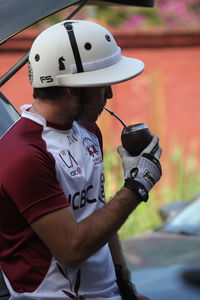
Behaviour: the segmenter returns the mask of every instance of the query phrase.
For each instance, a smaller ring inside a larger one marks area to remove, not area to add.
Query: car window
[[[0,137],[8,130],[11,125],[19,119],[20,115],[15,109],[9,102],[1,92],[0,95]]]
[[[191,233],[200,234],[200,197],[199,197],[194,201],[192,202],[186,207],[175,217],[168,222],[164,227],[165,230],[177,231],[185,233]]]

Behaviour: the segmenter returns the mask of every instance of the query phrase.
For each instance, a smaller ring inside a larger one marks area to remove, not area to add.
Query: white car
[[[132,272],[132,279],[140,293],[147,296],[152,300],[200,300],[200,193],[195,198],[190,201],[183,204],[181,210],[179,202],[179,210],[176,215],[170,218],[159,228],[155,230],[146,232],[126,241],[123,243],[124,251],[129,267]],[[170,214],[170,210],[167,212]]]

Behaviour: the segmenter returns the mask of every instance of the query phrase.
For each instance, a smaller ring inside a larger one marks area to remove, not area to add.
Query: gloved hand
[[[159,160],[162,151],[158,144],[159,140],[157,136],[153,135],[152,141],[149,144],[141,153],[139,156],[132,156],[121,146],[118,147],[118,152],[122,159],[123,166],[124,172],[125,184],[124,186],[132,190],[138,194],[143,201],[148,201],[148,193],[160,178],[162,174],[161,166]]]

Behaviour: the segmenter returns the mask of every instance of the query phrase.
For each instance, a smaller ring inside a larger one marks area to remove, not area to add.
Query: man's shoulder
[[[44,153],[44,150],[46,150],[46,145],[42,138],[43,126],[27,118],[22,117],[10,128],[0,140],[0,148],[1,154],[0,161],[6,159],[7,163],[11,160],[12,162],[18,160],[19,163],[22,160],[30,159],[33,155],[37,155],[38,152]]]
[[[13,138],[18,139],[26,134],[30,137],[29,138],[33,135],[34,132],[40,132],[43,130],[43,126],[30,119],[25,117],[21,117],[12,125],[2,137],[0,140],[4,142],[6,140],[10,138],[15,139]]]

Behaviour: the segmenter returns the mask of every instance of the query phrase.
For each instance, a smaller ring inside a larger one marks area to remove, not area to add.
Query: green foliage
[[[158,211],[161,206],[168,203],[179,200],[189,200],[200,192],[199,181],[200,183],[200,167],[197,160],[197,156],[195,152],[191,152],[186,158],[183,154],[182,147],[176,146],[167,159],[167,163],[172,171],[173,181],[157,188],[156,187],[151,191],[149,199],[147,203],[141,203],[134,212],[130,215],[128,219],[119,231],[120,238],[125,239],[135,234],[158,227],[162,223]],[[105,183],[105,192],[107,199],[114,195],[123,185],[123,171],[121,165],[121,160],[116,152],[106,151],[104,157]]]
[[[106,7],[98,7],[96,12],[96,16],[97,18],[102,19],[108,24],[115,27],[115,26],[118,27],[124,24],[125,22],[130,20],[131,25],[136,25],[137,27],[138,20],[133,17],[139,16],[148,21],[148,23],[153,24],[157,24],[157,25],[161,24],[161,22],[155,9],[151,8],[152,9],[146,8],[129,7],[123,6],[124,7],[114,6],[108,6]]]
[[[154,8],[134,7],[116,6],[97,7],[97,18],[104,19],[109,25],[114,26],[121,26],[127,30],[137,28],[145,28],[145,29],[154,27],[175,28],[181,28],[179,29],[195,27],[193,28],[199,28],[200,22],[200,0],[157,0]]]
[[[157,211],[158,207],[157,205],[155,195],[151,194],[147,203],[141,203],[134,212],[130,215],[128,219],[119,231],[120,240],[121,239],[123,240],[129,237],[140,233],[157,227],[161,224],[161,220],[159,215]]]
[[[103,19],[104,20],[110,25],[117,26],[121,25],[123,21],[127,18],[127,16],[129,13],[125,10],[117,10],[107,7],[109,8],[103,7],[99,7],[97,11],[96,17],[99,19]]]
[[[123,172],[120,160],[120,158],[117,152],[106,150],[108,151],[104,151],[104,163],[105,177],[106,175],[105,182],[105,191],[107,199],[108,199],[113,196],[116,191],[120,189],[119,188],[123,186]]]
[[[182,150],[180,146],[176,146],[172,152],[169,157],[169,164],[171,165],[173,181],[172,183],[164,186],[161,191],[163,199],[164,197],[166,202],[170,202],[176,200],[187,200],[192,198],[195,194],[199,193],[200,189],[199,185],[200,181],[200,167],[197,159],[197,155],[195,151],[191,151],[187,158],[185,157]]]

